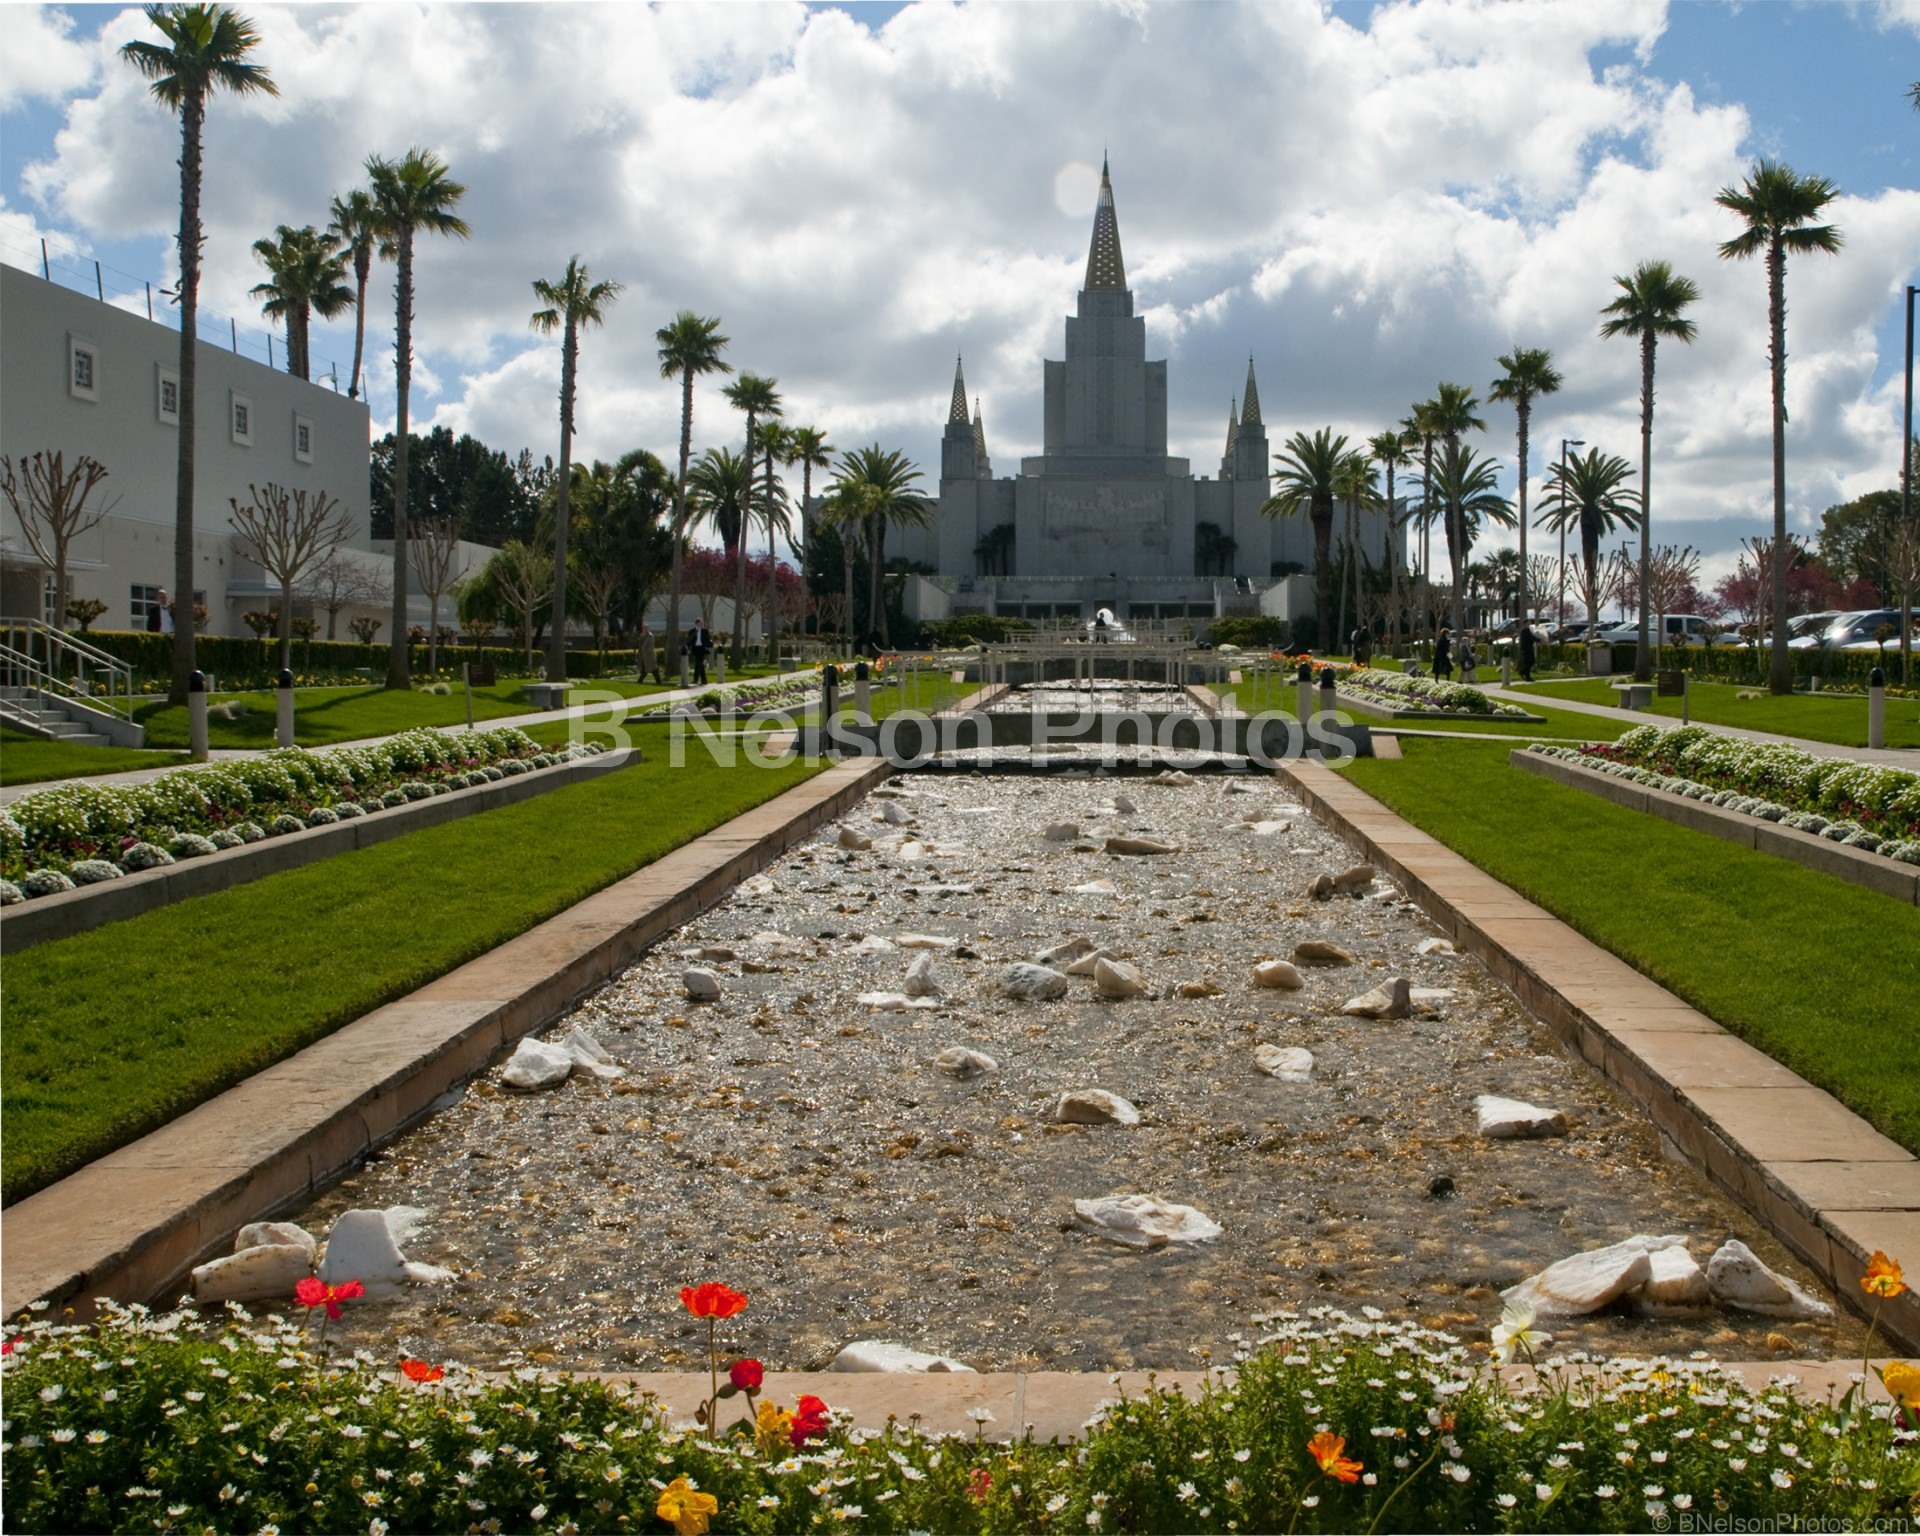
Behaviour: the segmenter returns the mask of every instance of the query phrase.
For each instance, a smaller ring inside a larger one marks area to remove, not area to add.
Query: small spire
[[[1252,356],[1250,354],[1244,396],[1244,405],[1241,418],[1244,425],[1261,424],[1260,408]]]
[[[986,456],[986,444],[985,440],[983,415],[978,397],[976,397],[973,421],[973,435],[977,451],[982,456]]]
[[[956,357],[956,370],[950,407],[949,422],[967,423],[968,419],[967,404],[967,395],[960,358]]]
[[[1102,176],[1084,284],[1085,290],[1125,290],[1126,282],[1114,198],[1104,154]]]
[[[1236,448],[1239,432],[1239,420],[1237,402],[1230,398],[1230,405],[1226,439],[1226,453],[1230,457]]]

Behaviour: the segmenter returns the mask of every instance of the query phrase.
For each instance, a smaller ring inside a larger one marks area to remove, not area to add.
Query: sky
[[[821,427],[834,445],[901,448],[935,480],[956,354],[981,405],[996,474],[1041,448],[1041,358],[1057,355],[1084,270],[1101,154],[1110,158],[1127,269],[1154,356],[1170,359],[1170,450],[1213,474],[1250,355],[1272,443],[1328,425],[1359,440],[1391,426],[1446,379],[1486,392],[1501,352],[1548,347],[1566,384],[1534,409],[1530,500],[1562,437],[1638,460],[1639,358],[1633,342],[1597,335],[1616,275],[1661,258],[1701,286],[1695,341],[1660,347],[1654,449],[1654,538],[1695,547],[1714,576],[1771,520],[1764,268],[1716,254],[1739,225],[1713,198],[1764,155],[1834,180],[1842,253],[1796,257],[1788,271],[1789,523],[1810,535],[1827,505],[1896,483],[1905,349],[1904,288],[1920,279],[1920,0],[1397,0],[1393,3],[717,4],[251,5],[278,98],[216,98],[206,132],[204,324],[262,356],[267,327],[248,291],[263,275],[249,247],[279,224],[324,223],[331,197],[363,182],[366,157],[432,147],[463,183],[471,240],[426,242],[418,257],[413,423],[467,431],[510,453],[557,454],[558,342],[530,331],[534,278],[558,278],[573,255],[626,289],[582,347],[576,458],[677,452],[679,390],[659,376],[654,332],[681,309],[721,318],[733,366],[778,378],[788,421]],[[96,259],[110,300],[137,310],[176,274],[179,127],[115,53],[151,31],[137,7],[0,4],[0,259],[38,269],[43,237],[64,282],[92,286]],[[368,301],[368,394],[377,436],[393,421],[392,267],[380,266]],[[694,446],[738,445],[743,423],[713,387],[696,392]],[[315,326],[316,374],[349,375],[352,321]],[[1489,404],[1478,445],[1516,478],[1513,410]]]

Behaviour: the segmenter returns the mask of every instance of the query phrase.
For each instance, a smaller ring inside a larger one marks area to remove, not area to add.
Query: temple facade
[[[1085,616],[1106,605],[1127,620],[1211,617],[1229,611],[1299,612],[1303,583],[1286,583],[1286,598],[1274,590],[1288,575],[1311,573],[1314,541],[1307,518],[1264,518],[1259,510],[1272,494],[1272,458],[1251,357],[1241,397],[1230,404],[1218,476],[1193,475],[1188,459],[1168,454],[1168,365],[1148,358],[1145,323],[1128,288],[1112,183],[1104,164],[1085,276],[1075,312],[1065,320],[1065,358],[1044,361],[1043,453],[1022,460],[1018,476],[993,477],[981,405],[969,403],[962,363],[957,364],[943,443],[935,526],[890,534],[889,549],[938,572],[926,606],[1050,619]],[[1370,559],[1381,558],[1384,518],[1367,516],[1360,537]]]

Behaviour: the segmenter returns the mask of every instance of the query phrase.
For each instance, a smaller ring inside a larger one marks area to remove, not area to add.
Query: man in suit
[[[712,648],[711,634],[702,620],[696,619],[695,624],[688,637],[687,650],[692,662],[694,683],[703,685],[707,683],[707,660]]]

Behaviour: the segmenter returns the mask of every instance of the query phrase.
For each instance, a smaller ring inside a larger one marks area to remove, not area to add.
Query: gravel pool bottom
[[[990,1369],[1191,1368],[1277,1310],[1368,1305],[1479,1340],[1501,1316],[1499,1291],[1556,1260],[1636,1234],[1684,1234],[1699,1262],[1733,1236],[1816,1295],[1821,1288],[1753,1219],[1663,1152],[1646,1120],[1470,959],[1418,949],[1436,930],[1383,879],[1362,899],[1308,900],[1309,881],[1353,864],[1352,853],[1266,777],[1206,775],[1180,786],[1130,777],[920,776],[894,779],[845,817],[873,846],[849,851],[832,823],[666,941],[547,1033],[585,1027],[628,1073],[523,1096],[500,1087],[498,1066],[299,1216],[320,1237],[341,1210],[409,1204],[428,1213],[406,1256],[456,1270],[455,1282],[353,1306],[334,1333],[349,1346],[471,1363],[618,1370],[703,1367],[704,1332],[678,1301],[680,1286],[718,1279],[750,1295],[749,1310],[722,1327],[724,1345],[780,1369],[820,1368],[848,1341],[881,1338]],[[1662,1320],[1615,1312],[1549,1323],[1558,1349],[1752,1359],[1857,1355],[1860,1330],[1849,1318],[1801,1323],[1715,1311]],[[1080,977],[1059,1002],[1017,1002],[1002,993],[1003,968],[1077,934],[1119,952],[1145,973],[1149,995],[1106,1002]],[[1216,1242],[1138,1252],[1073,1228],[1074,1200],[1141,1192],[1198,1208],[1225,1229]],[[1500,1094],[1565,1112],[1571,1134],[1546,1141],[1484,1142],[1473,1114],[1476,1094]],[[1341,1004],[1394,975],[1451,993],[1430,1017],[1376,1022],[1341,1015]],[[1302,991],[1254,990],[1250,969],[1308,939],[1334,940],[1357,964],[1307,970]],[[1143,1115],[1138,1126],[1053,1124],[1059,1094],[1095,1086],[1128,1098]],[[875,1012],[859,995],[901,989],[909,963],[930,951],[945,998],[939,1010]],[[1255,1069],[1258,1044],[1310,1049],[1312,1079],[1286,1084]],[[994,1057],[997,1069],[962,1082],[934,1064],[953,1045]],[[694,963],[721,977],[718,1002],[690,1003],[679,978]],[[1108,835],[1160,839],[1179,851],[1145,858],[1108,854]],[[1205,978],[1222,995],[1183,999],[1176,988]],[[1059,822],[1077,823],[1078,839],[1047,841]]]

